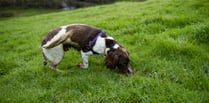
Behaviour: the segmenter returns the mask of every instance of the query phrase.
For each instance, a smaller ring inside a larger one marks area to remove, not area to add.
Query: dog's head
[[[128,75],[131,75],[133,72],[133,70],[132,70],[130,65],[129,64],[130,59],[129,58],[129,54],[127,50],[123,48],[117,48],[119,49],[115,49],[108,51],[108,53],[105,59],[105,63],[107,67],[111,69],[115,69],[117,66],[119,69],[119,71]]]

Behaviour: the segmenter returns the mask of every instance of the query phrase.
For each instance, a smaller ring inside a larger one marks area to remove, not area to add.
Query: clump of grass
[[[199,52],[198,48],[192,45],[186,41],[176,41],[171,38],[167,38],[169,39],[167,41],[164,37],[164,39],[157,39],[159,40],[155,45],[155,47],[153,49],[153,55],[156,56],[157,56],[169,59],[176,59],[180,57],[183,58],[193,58],[200,55]]]
[[[197,43],[209,44],[209,23],[205,23],[207,24],[200,25],[193,30],[192,34],[192,38],[196,40],[195,41],[199,42]]]
[[[11,61],[7,59],[2,59],[0,62],[0,68],[1,66],[0,71],[0,76],[3,75],[7,74],[11,71],[12,71],[13,68],[17,67],[17,64],[13,61]]]

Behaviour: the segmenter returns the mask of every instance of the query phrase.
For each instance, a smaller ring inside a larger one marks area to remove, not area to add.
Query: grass
[[[144,2],[120,2],[109,5],[99,6],[75,10],[52,13],[26,17],[22,17],[0,20],[0,44],[1,42],[0,51],[0,102],[5,103],[10,102],[33,103],[42,102],[40,103],[55,102],[61,103],[68,102],[78,103],[81,102],[127,103],[126,102],[132,103],[143,102],[147,103],[152,102],[156,103],[160,102],[177,102],[208,103],[209,101],[209,20],[209,2],[206,0],[148,0]],[[42,65],[42,59],[40,43],[47,32],[54,28],[71,23],[82,23],[92,25],[104,29],[108,34],[112,36],[121,44],[129,50],[131,57],[131,64],[135,71],[134,75],[130,77],[125,76],[109,70],[103,65],[104,56],[95,56],[89,58],[90,66],[87,71],[79,69],[74,65],[81,61],[79,53],[74,50],[65,53],[64,59],[58,67],[65,72],[63,73],[51,71],[49,68]]]

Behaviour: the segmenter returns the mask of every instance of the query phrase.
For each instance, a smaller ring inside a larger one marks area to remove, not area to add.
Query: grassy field
[[[72,103],[137,103],[141,102],[148,103],[160,103],[164,102],[179,103],[209,103],[209,18],[209,0],[148,0],[144,2],[120,2],[112,4],[87,8],[71,11],[67,11],[24,17],[5,19],[0,21],[0,103],[61,103],[65,102]],[[63,73],[53,71],[42,65],[42,57],[40,44],[46,33],[55,28],[65,24],[82,23],[102,28],[110,35],[114,37],[118,42],[129,50],[131,58],[131,64],[135,71],[134,75],[130,77],[125,76],[113,71],[108,70],[103,63],[104,56],[92,56],[89,61],[90,67],[86,70],[81,70],[75,66],[81,59],[80,54],[74,50],[65,53],[64,59],[58,67],[65,72]]]

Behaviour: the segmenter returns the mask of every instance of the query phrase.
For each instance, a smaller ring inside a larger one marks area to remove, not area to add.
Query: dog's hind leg
[[[43,52],[42,51],[43,59],[43,64],[46,65],[47,65],[47,59]]]
[[[51,63],[51,65],[49,66],[52,70],[56,70],[56,66],[58,65]]]
[[[63,45],[61,44],[53,48],[47,49],[48,48],[43,48],[43,52],[47,60],[51,62],[50,68],[54,70],[55,70],[57,65],[62,61],[64,54]]]

